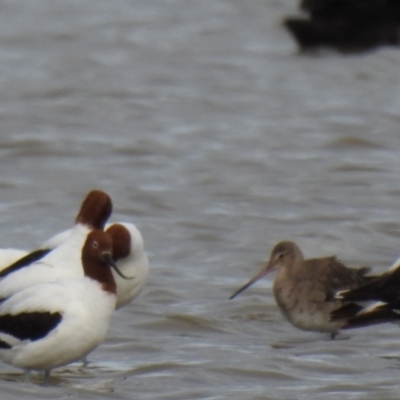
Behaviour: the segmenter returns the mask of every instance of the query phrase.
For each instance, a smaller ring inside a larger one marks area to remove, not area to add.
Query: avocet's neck
[[[75,222],[83,224],[88,226],[94,229],[104,229],[105,224],[110,216],[112,211],[112,203],[111,199],[105,192],[98,190],[92,190],[86,197],[81,206],[81,208],[76,218]]]

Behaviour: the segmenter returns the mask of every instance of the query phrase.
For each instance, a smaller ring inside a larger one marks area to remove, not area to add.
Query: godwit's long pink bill
[[[268,263],[265,268],[264,268],[252,278],[244,285],[239,289],[232,295],[228,298],[231,299],[233,299],[234,298],[245,290],[252,285],[271,271],[272,271],[273,267],[274,266],[270,266],[269,263]]]

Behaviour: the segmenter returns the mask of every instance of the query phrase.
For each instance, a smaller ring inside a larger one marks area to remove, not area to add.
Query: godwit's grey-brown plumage
[[[328,257],[304,260],[303,254],[298,246],[294,242],[286,241],[277,244],[272,250],[270,259],[265,267],[245,285],[230,297],[233,298],[272,270],[278,271],[273,287],[274,296],[283,315],[291,324],[300,329],[305,330],[331,333],[333,339],[349,315],[353,315],[362,308],[354,303],[349,303],[335,298],[335,294],[338,290],[358,287],[370,279],[365,276],[369,268],[348,268],[334,257]],[[343,307],[345,306],[342,318],[334,321],[330,319],[330,314],[335,310]]]

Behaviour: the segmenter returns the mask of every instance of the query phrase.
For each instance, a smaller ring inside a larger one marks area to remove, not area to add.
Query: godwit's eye
[[[94,248],[98,248],[98,246],[99,246],[97,241],[93,241],[92,243],[92,247]]]

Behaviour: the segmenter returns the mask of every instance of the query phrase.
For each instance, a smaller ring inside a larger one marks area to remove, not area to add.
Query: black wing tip
[[[13,347],[10,345],[6,342],[0,339],[0,349],[10,349]]]
[[[383,303],[369,310],[364,310],[352,317],[347,319],[341,329],[349,329],[365,327],[384,323],[397,322],[400,318],[400,314],[391,304]]]
[[[331,312],[329,319],[331,321],[346,320],[355,316],[360,312],[362,311],[363,307],[355,303],[347,303],[341,307]]]
[[[61,313],[57,312],[53,313],[49,312],[24,312],[26,313],[0,315],[0,333],[8,334],[20,340],[29,340],[33,341],[41,339],[44,337],[60,323],[62,319]],[[0,339],[0,349],[1,347],[1,341]]]
[[[28,266],[33,263],[40,260],[41,259],[47,255],[51,250],[52,249],[41,249],[33,251],[15,262],[1,271],[0,274],[0,278],[2,278],[10,274],[11,273]]]

